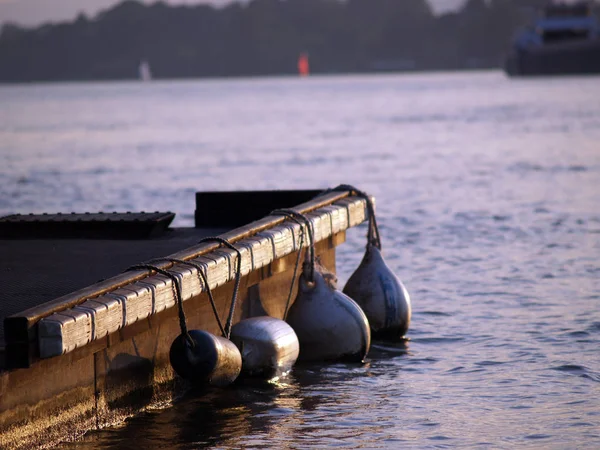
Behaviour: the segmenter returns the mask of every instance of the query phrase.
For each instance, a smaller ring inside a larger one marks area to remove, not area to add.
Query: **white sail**
[[[152,78],[152,76],[149,63],[145,60],[142,60],[139,65],[138,72],[139,70],[139,79],[142,81],[150,81]]]

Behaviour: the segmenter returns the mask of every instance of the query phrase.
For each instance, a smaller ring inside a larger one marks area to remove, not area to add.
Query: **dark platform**
[[[196,197],[195,226],[202,228],[222,227],[237,228],[266,216],[272,211],[276,209],[298,205],[309,201],[321,194],[323,190],[278,190],[276,191],[269,191],[197,192]]]
[[[175,216],[174,212],[156,212],[150,213],[143,212],[109,213],[35,214],[16,214],[0,218],[0,238],[30,239],[51,238],[62,238],[125,239],[143,239],[159,235],[166,230]]]

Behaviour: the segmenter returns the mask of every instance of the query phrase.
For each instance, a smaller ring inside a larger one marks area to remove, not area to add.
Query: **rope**
[[[380,250],[382,249],[380,235],[377,223],[374,206],[371,197],[365,192],[358,189],[351,185],[342,184],[337,187],[325,190],[322,194],[333,191],[348,191],[366,200],[369,217],[369,222],[367,236],[368,244],[373,245]]]
[[[270,213],[270,215],[283,215],[287,217],[295,222],[300,225],[301,232],[300,237],[299,248],[297,256],[291,284],[290,287],[283,316],[283,320],[286,320],[296,279],[300,261],[301,255],[301,250],[304,245],[304,224],[293,215],[287,212],[280,210],[275,210]]]
[[[199,280],[203,286],[205,286],[208,297],[216,320],[223,337],[225,337],[226,333],[221,320],[218,313],[212,291],[208,283],[207,277],[203,267],[199,264],[189,261],[179,259],[175,258],[159,258],[148,261],[152,263],[163,261],[167,261],[184,265],[187,265],[196,268],[198,272],[198,276]]]
[[[208,237],[200,240],[198,243],[211,242],[217,242],[233,250],[237,253],[237,270],[235,276],[235,281],[234,288],[230,310],[228,318],[226,324],[224,328],[224,337],[229,339],[231,332],[233,317],[236,305],[237,297],[241,276],[241,255],[240,251],[229,242],[225,239],[218,237]]]
[[[176,298],[177,302],[180,326],[181,333],[184,337],[191,348],[192,348],[196,345],[188,332],[187,328],[186,319],[183,307],[181,288],[178,278],[173,274],[152,264],[142,263],[130,267],[125,271],[140,270],[147,270],[154,271],[171,279],[175,287]]]
[[[284,215],[288,217],[293,217],[296,222],[299,223],[297,219],[301,219],[304,223],[306,225],[309,238],[309,252],[307,252],[307,262],[310,268],[310,274],[309,281],[314,283],[315,262],[315,253],[314,232],[313,225],[309,218],[303,214],[291,209],[276,209],[269,214],[277,214]]]

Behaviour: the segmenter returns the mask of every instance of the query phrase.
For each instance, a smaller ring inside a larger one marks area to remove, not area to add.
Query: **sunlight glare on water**
[[[413,319],[406,349],[390,343],[375,347],[365,365],[332,365],[297,368],[284,383],[265,386],[239,386],[190,395],[172,407],[142,414],[121,427],[90,433],[81,441],[65,445],[86,448],[191,448],[204,447],[289,448],[471,447],[592,448],[600,446],[600,81],[599,77],[510,80],[497,72],[175,81],[145,83],[45,84],[0,87],[0,213],[114,210],[171,210],[177,213],[176,226],[193,225],[194,195],[197,190],[323,188],[347,182],[375,195],[386,260],[407,286],[413,301]],[[365,228],[349,231],[347,242],[338,250],[338,272],[342,286],[362,257]]]

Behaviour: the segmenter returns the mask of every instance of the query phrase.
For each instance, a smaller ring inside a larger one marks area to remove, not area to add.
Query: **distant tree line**
[[[148,61],[154,78],[164,78],[280,74],[295,73],[298,54],[308,52],[312,73],[321,73],[488,68],[500,66],[516,30],[532,17],[520,0],[468,0],[460,11],[439,16],[433,14],[426,0],[253,0],[246,4],[234,3],[220,9],[208,5],[188,6],[170,6],[161,2],[149,6],[128,0],[90,19],[82,14],[72,23],[48,24],[30,30],[11,24],[4,24],[0,36],[0,81],[129,79],[137,77],[140,60]],[[546,2],[530,0],[529,4],[535,7]]]

